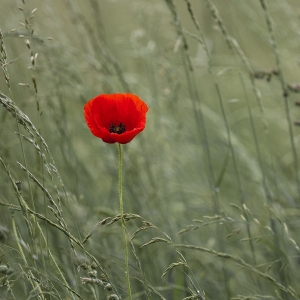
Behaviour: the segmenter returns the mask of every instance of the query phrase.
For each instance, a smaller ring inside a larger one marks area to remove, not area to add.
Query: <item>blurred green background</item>
[[[118,188],[118,154],[116,145],[105,144],[90,133],[83,118],[83,106],[90,99],[101,93],[131,92],[140,96],[149,106],[146,129],[130,143],[123,146],[123,183],[124,211],[139,215],[158,227],[140,231],[132,241],[135,251],[130,253],[130,272],[134,299],[202,299],[205,291],[205,299],[299,299],[299,223],[300,183],[298,166],[300,128],[293,125],[300,113],[300,109],[293,103],[299,100],[299,56],[300,4],[297,0],[271,1],[213,1],[151,0],[23,1],[2,0],[0,4],[0,27],[2,31],[1,65],[9,78],[8,85],[4,76],[0,75],[0,91],[12,100],[19,109],[28,116],[48,145],[53,161],[35,133],[34,138],[47,159],[42,160],[33,143],[19,137],[16,119],[4,107],[0,107],[0,156],[14,179],[23,182],[21,193],[29,207],[57,223],[45,194],[20,167],[17,162],[25,166],[49,192],[62,211],[69,232],[81,241],[103,218],[116,216],[119,211]],[[110,279],[114,291],[91,285],[83,285],[80,280],[88,271],[74,266],[74,253],[66,235],[43,220],[31,221],[34,233],[32,241],[28,233],[28,225],[22,216],[12,205],[19,205],[11,182],[3,165],[0,166],[0,228],[7,237],[0,246],[1,264],[12,267],[15,273],[1,276],[0,299],[39,299],[38,291],[43,290],[45,299],[69,299],[78,297],[63,285],[49,255],[49,248],[70,287],[84,299],[104,299],[113,293],[126,299],[121,228],[119,222],[97,228],[84,246],[100,263]],[[137,218],[126,222],[130,237],[142,224],[142,219]],[[157,243],[139,248],[155,237],[167,238],[162,232],[168,235],[168,243]],[[185,257],[185,265],[176,266],[161,278],[164,271],[172,263],[181,261]],[[208,253],[177,245],[191,245],[209,248]],[[33,288],[29,272],[38,280],[39,288]],[[47,240],[46,246],[35,222],[40,225]],[[88,257],[77,245],[76,254]],[[21,134],[31,138],[23,127],[19,125]],[[235,258],[224,259],[220,253],[228,253]],[[28,259],[26,263],[20,252],[20,246]],[[237,261],[238,256],[249,266]],[[38,248],[33,256],[34,244]]]

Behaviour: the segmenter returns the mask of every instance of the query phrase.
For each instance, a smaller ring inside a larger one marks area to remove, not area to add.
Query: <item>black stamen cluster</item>
[[[109,132],[114,133],[121,134],[126,131],[126,127],[125,126],[121,121],[119,125],[115,125],[115,123],[112,123],[110,127]]]

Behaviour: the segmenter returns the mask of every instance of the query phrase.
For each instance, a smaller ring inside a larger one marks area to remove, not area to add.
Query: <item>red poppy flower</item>
[[[123,94],[102,94],[87,102],[84,108],[84,115],[88,126],[93,135],[100,138],[107,143],[116,143],[125,144],[129,142],[139,133],[144,130],[146,122],[146,114],[148,110],[148,106],[137,96],[129,93]]]

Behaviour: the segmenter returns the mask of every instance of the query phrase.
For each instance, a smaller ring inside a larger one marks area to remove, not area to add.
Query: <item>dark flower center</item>
[[[121,121],[119,125],[115,125],[115,123],[112,123],[109,129],[109,132],[114,133],[121,134],[126,131],[125,125],[124,125]]]

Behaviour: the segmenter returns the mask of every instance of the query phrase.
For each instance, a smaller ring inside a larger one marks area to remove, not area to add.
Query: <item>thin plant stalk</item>
[[[128,251],[127,236],[126,228],[124,218],[123,208],[122,189],[122,149],[121,144],[118,143],[119,160],[118,171],[118,176],[119,194],[120,212],[120,216],[121,220],[123,237],[124,243],[124,249],[125,269],[126,282],[127,284],[128,297],[130,300],[132,299],[130,282],[129,273]]]

